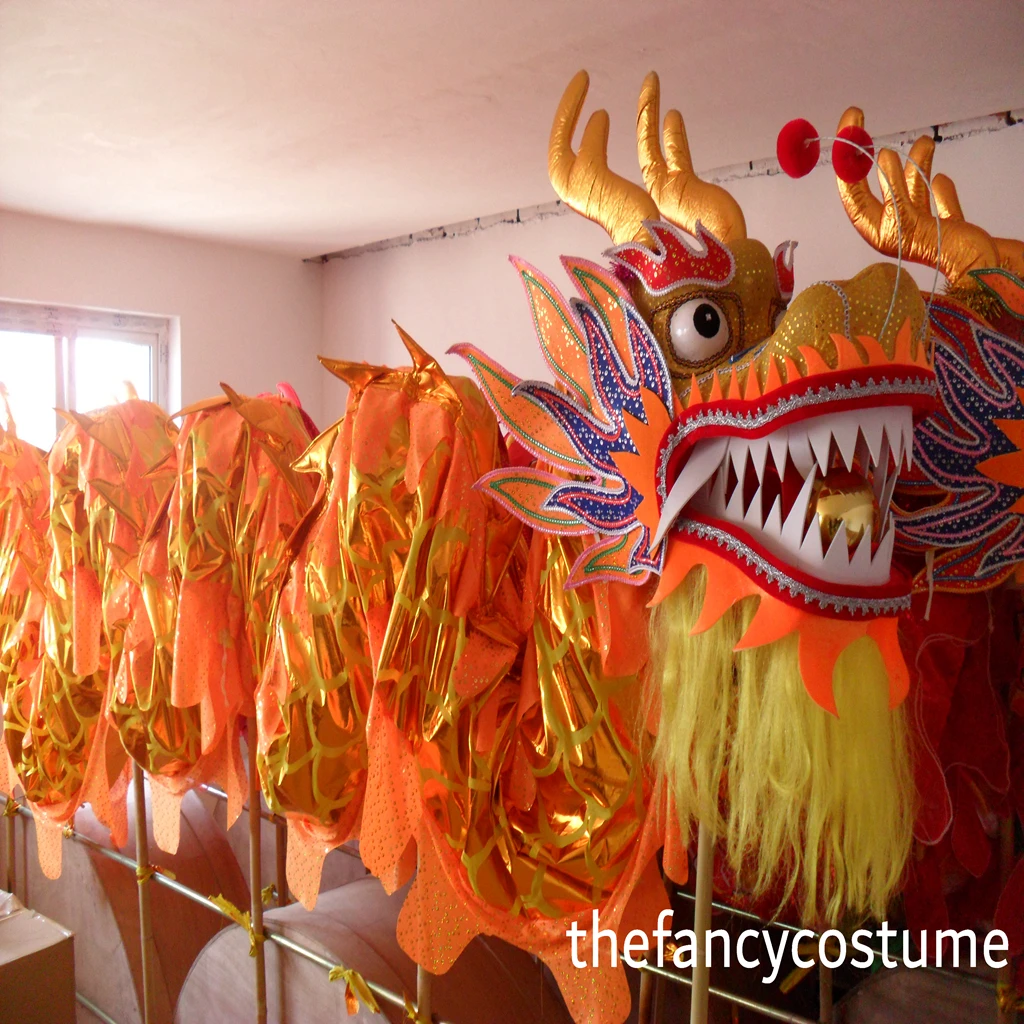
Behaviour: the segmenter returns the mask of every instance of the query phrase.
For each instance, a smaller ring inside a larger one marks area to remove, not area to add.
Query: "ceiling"
[[[547,138],[552,112],[567,81],[580,66],[591,71],[590,109],[603,104],[612,116],[611,166],[636,178],[635,99],[644,74],[653,67],[661,73],[664,101],[685,113],[696,165],[704,169],[772,155],[777,130],[791,117],[804,115],[826,132],[849,103],[863,105],[876,135],[1024,106],[1024,5],[1017,0],[861,0],[860,4],[815,0],[645,0],[623,2],[560,0],[372,0],[0,0],[0,206],[63,218],[155,228],[305,256],[551,200],[546,173]]]

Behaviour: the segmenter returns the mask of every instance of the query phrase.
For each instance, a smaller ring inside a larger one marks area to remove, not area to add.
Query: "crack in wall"
[[[501,225],[524,224],[561,216],[573,212],[561,199],[546,203],[524,207],[388,238],[308,258],[303,262],[324,263],[336,259],[348,259],[379,251],[408,247],[420,243],[461,237]],[[1024,123],[1024,108],[874,137],[876,152],[883,148],[906,151],[920,135],[931,134],[937,144],[998,132]],[[717,184],[758,177],[769,177],[783,173],[776,158],[761,158],[700,172],[702,180]],[[830,147],[825,146],[817,166],[831,165]]]

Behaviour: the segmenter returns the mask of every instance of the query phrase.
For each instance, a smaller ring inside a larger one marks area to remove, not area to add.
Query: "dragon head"
[[[681,115],[669,111],[659,142],[659,82],[653,73],[645,81],[638,106],[638,150],[645,188],[614,174],[607,166],[608,115],[592,115],[576,152],[571,143],[589,83],[582,71],[567,87],[554,120],[549,151],[549,176],[563,202],[604,226],[612,240],[608,268],[577,258],[562,261],[579,295],[567,301],[549,278],[514,257],[554,382],[521,381],[472,346],[458,346],[509,434],[534,460],[489,472],[478,485],[537,530],[590,537],[569,573],[568,586],[606,579],[641,584],[654,575],[650,680],[660,695],[654,766],[669,782],[682,828],[698,819],[723,838],[729,862],[750,893],[800,894],[804,919],[836,919],[847,910],[884,912],[909,850],[913,796],[902,702],[910,682],[897,637],[898,613],[910,605],[911,578],[893,562],[895,532],[890,504],[899,473],[910,466],[914,424],[935,406],[926,303],[907,273],[892,264],[871,265],[850,280],[822,282],[793,295],[793,243],[770,249],[747,236],[742,211],[726,190],[695,175]]]
[[[613,241],[610,270],[577,259],[563,261],[581,296],[567,302],[547,277],[516,258],[555,384],[520,381],[472,347],[459,346],[512,435],[546,465],[497,471],[481,483],[538,529],[599,535],[573,568],[571,582],[610,577],[643,583],[651,572],[660,576],[655,602],[672,592],[698,563],[710,572],[700,629],[748,595],[760,597],[759,611],[742,642],[752,646],[801,632],[801,674],[815,701],[832,711],[832,666],[840,646],[821,637],[874,635],[892,655],[892,701],[900,700],[907,681],[895,648],[895,614],[909,603],[910,580],[892,565],[894,530],[889,506],[898,472],[910,464],[913,422],[934,405],[935,382],[927,355],[925,303],[910,277],[890,264],[872,265],[850,280],[818,283],[793,298],[793,242],[769,249],[747,236],[742,211],[728,191],[695,175],[682,117],[671,110],[664,123],[664,152],[658,138],[659,82],[653,73],[645,80],[638,106],[638,148],[646,189],[612,173],[606,163],[608,116],[600,110],[588,121],[578,153],[571,144],[589,81],[583,71],[567,87],[554,121],[549,152],[550,178],[565,203],[604,226]]]

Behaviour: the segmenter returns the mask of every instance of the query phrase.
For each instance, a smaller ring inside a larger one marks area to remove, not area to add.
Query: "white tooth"
[[[898,474],[902,466],[903,444],[903,433],[898,410],[887,409],[885,415],[885,433],[894,462],[894,474]]]
[[[832,437],[831,427],[825,418],[820,418],[811,424],[807,431],[807,435],[822,475],[826,475],[829,471],[830,455],[830,448]]]
[[[734,522],[738,523],[742,522],[744,518],[743,495],[744,487],[741,479],[736,485],[728,502],[725,512],[726,518]]]
[[[862,474],[866,475],[870,462],[870,449],[862,433],[859,433],[855,454],[855,458]]]
[[[763,522],[762,515],[762,492],[760,487],[755,494],[744,517],[744,522],[747,526],[761,532]]]
[[[879,498],[879,509],[884,516],[887,512],[897,480],[898,474],[898,470],[893,470],[886,480]]]
[[[790,432],[785,427],[767,436],[767,440],[771,451],[773,460],[780,476],[784,476],[787,458],[787,453],[790,449],[791,438],[789,436]]]
[[[716,476],[714,486],[711,493],[711,506],[713,514],[720,518],[724,517],[726,508],[725,499],[725,491],[727,478],[728,474],[726,465],[724,463]]]
[[[820,569],[823,561],[822,541],[820,528],[816,517],[812,516],[810,524],[800,548],[800,555],[802,560],[814,569]]]
[[[741,488],[744,482],[748,447],[745,439],[737,438],[732,438],[729,443],[729,453],[737,479]]]
[[[883,434],[883,423],[881,418],[873,417],[867,422],[861,425],[861,430],[868,445],[873,466],[877,468],[881,465],[880,459]]]
[[[849,557],[845,522],[841,521],[838,529],[830,544],[828,551],[825,555],[823,568],[829,577],[841,579],[848,575],[849,567]]]
[[[816,475],[813,469],[805,479],[804,483],[796,499],[793,504],[782,529],[781,539],[788,549],[795,552],[800,549],[805,530],[807,509],[810,495]],[[817,530],[817,523],[812,521],[812,527]]]
[[[887,439],[883,432],[878,458],[876,462],[876,468],[873,475],[873,488],[876,498],[881,506],[881,499],[887,481],[889,477],[889,462],[890,450]]]
[[[912,468],[913,442],[913,421],[912,414],[909,410],[900,410],[904,413],[903,434],[903,449],[906,462],[906,466],[908,470]]]
[[[842,421],[833,426],[834,436],[844,464],[847,470],[852,470],[859,432],[856,421]]]
[[[806,432],[798,427],[792,427],[789,433],[789,454],[795,466],[806,479],[811,474],[816,462]]]
[[[769,534],[773,537],[779,537],[782,531],[781,508],[781,495],[777,496],[767,517],[764,522],[762,529],[765,534]]]
[[[891,563],[895,534],[895,530],[890,520],[888,527],[883,534],[872,563],[874,567],[888,569]]]
[[[871,531],[867,529],[862,537],[849,563],[850,570],[854,578],[853,582],[862,583],[869,582],[872,564],[871,551]]]
[[[664,503],[657,530],[652,543],[656,545],[665,535],[684,507],[721,464],[725,455],[729,442],[728,438],[715,438],[698,443],[669,492]],[[725,473],[719,473],[723,487]]]
[[[769,443],[768,438],[758,438],[750,441],[748,449],[751,462],[757,474],[758,480],[763,482],[764,470]],[[782,470],[779,471],[781,476]]]

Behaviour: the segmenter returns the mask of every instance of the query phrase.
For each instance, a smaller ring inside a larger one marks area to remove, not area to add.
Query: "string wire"
[[[805,140],[805,146],[815,142],[840,142],[867,156],[882,178],[888,191],[896,221],[897,235],[897,286],[903,267],[902,249],[903,233],[899,207],[892,182],[879,163],[874,151],[842,136],[820,137]],[[937,292],[940,272],[942,244],[942,234],[941,219],[938,214],[938,207],[930,180],[916,160],[907,155],[906,162],[912,165],[920,176],[929,195],[929,210],[935,209],[934,218],[936,226],[936,254],[933,280],[926,308],[926,316],[922,322],[919,338],[925,335],[930,322],[933,303]],[[889,306],[880,335],[884,336],[894,311],[897,290],[894,286]]]

